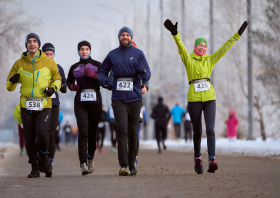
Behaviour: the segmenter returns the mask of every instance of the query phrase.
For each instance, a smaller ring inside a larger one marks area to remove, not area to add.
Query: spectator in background
[[[104,142],[105,134],[105,127],[106,115],[106,111],[104,111],[104,105],[102,105],[102,111],[98,126],[96,136],[96,147],[99,151],[100,154],[102,154],[103,140]],[[99,145],[99,140],[101,140],[100,143]]]
[[[24,143],[25,145],[24,136],[24,132],[23,130],[21,117],[20,112],[20,104],[18,104],[15,106],[14,113],[14,118],[18,120],[18,126],[19,142],[21,151],[20,152],[20,156],[24,155]]]
[[[158,99],[158,104],[153,108],[151,116],[154,120],[155,118],[155,123],[156,137],[158,145],[158,153],[161,154],[161,150],[160,143],[161,141],[163,145],[163,149],[166,150],[166,147],[164,143],[167,137],[167,125],[170,118],[171,117],[169,109],[166,105],[163,104],[163,99],[164,98],[160,97]]]
[[[182,116],[185,112],[183,108],[179,106],[179,102],[176,102],[176,103],[172,110],[171,109],[171,114],[173,118],[173,122],[175,131],[176,138],[178,142],[180,141],[181,131]]]
[[[187,143],[188,137],[188,135],[190,140],[192,143],[192,126],[190,117],[188,109],[188,105],[187,104],[185,115],[184,130],[185,128],[185,139]]]
[[[66,121],[66,123],[63,128],[63,130],[65,134],[65,141],[66,147],[70,141],[71,137],[71,131],[72,133],[71,124],[70,126],[69,121]]]
[[[76,140],[78,133],[78,128],[76,124],[74,124],[73,123],[72,128],[73,142],[75,146],[76,144]]]
[[[239,122],[235,112],[233,109],[230,109],[229,117],[228,118],[225,122],[227,125],[227,138],[230,138],[228,139],[233,140],[237,139],[237,127]]]

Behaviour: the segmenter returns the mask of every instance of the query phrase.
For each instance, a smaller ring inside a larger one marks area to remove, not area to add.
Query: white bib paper
[[[41,98],[27,98],[26,104],[26,108],[27,110],[42,111],[43,109],[43,99]]]
[[[116,90],[121,91],[133,91],[133,79],[131,78],[119,78],[117,82],[117,86]]]
[[[56,93],[53,93],[51,96],[51,98],[56,98]]]
[[[198,92],[211,90],[209,82],[202,82],[200,83],[196,83],[194,84],[195,92]]]
[[[93,89],[84,89],[81,91],[81,95],[80,100],[83,101],[97,101],[96,95],[96,91]]]

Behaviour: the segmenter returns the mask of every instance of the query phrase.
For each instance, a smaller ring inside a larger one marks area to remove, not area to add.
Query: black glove
[[[10,82],[14,84],[19,82],[20,76],[20,74],[16,73],[18,74],[13,75],[9,80]]]
[[[49,88],[50,87],[46,87],[44,91],[49,97],[53,95],[52,94],[56,93],[55,92],[55,89],[51,87]]]
[[[63,86],[65,85],[61,86],[60,90],[62,93],[66,93],[67,91],[67,86]]]
[[[244,22],[238,31],[238,34],[241,36],[247,27],[248,26],[248,22],[246,21],[244,21]]]
[[[178,22],[177,21],[175,25],[173,25],[173,24],[168,18],[164,23],[164,25],[166,28],[167,29],[171,32],[171,34],[175,36],[175,34],[176,36],[178,32],[177,29]]]

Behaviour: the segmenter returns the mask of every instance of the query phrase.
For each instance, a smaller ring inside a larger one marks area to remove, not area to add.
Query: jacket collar
[[[131,43],[127,48],[122,48],[120,44],[119,47],[119,49],[123,52],[127,52],[131,50],[133,47]]]
[[[80,63],[82,64],[86,64],[91,62],[92,59],[91,56],[86,60],[84,60],[80,59]]]
[[[35,63],[36,63],[40,61],[41,60],[46,57],[45,53],[41,50],[39,50],[40,54],[37,58],[36,56]],[[27,55],[27,51],[22,53],[22,58],[32,62],[31,57]]]
[[[204,59],[208,57],[208,56],[207,52],[205,55],[201,56],[198,55],[193,52],[195,51],[193,51],[190,56],[196,60],[200,60],[198,61],[206,60]]]

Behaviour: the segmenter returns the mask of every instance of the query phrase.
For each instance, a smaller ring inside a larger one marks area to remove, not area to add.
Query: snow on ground
[[[216,138],[216,151],[221,152],[225,154],[242,154],[246,155],[265,156],[280,156],[280,140],[269,139],[266,141],[262,141],[261,138],[257,138],[255,141],[241,140],[235,140],[231,141],[225,138]],[[193,151],[193,143],[189,141],[187,143],[183,138],[179,142],[175,140],[166,140],[165,143],[168,150],[185,151]],[[157,144],[156,140],[140,140],[140,148],[151,149],[157,149]],[[207,139],[203,138],[201,142],[201,147],[202,151],[207,151]],[[7,143],[0,143],[0,148],[15,145],[9,142]],[[104,145],[111,145],[111,142],[108,140],[104,140]]]
[[[243,154],[247,155],[266,156],[275,156],[280,155],[280,140],[277,140],[269,139],[266,141],[262,141],[261,138],[257,138],[255,141],[241,140],[234,140],[230,141],[229,139],[223,138],[217,138],[216,141],[216,151],[221,152],[225,154]],[[183,139],[181,139],[179,143],[175,140],[166,140],[166,142],[165,143],[168,149],[173,150],[182,151],[193,150],[193,143],[189,141],[187,142]],[[157,149],[157,145],[156,140],[146,140],[144,141],[140,141],[140,146],[144,148],[153,149]],[[201,147],[202,151],[208,150],[207,149],[207,139],[203,138],[201,142]]]

